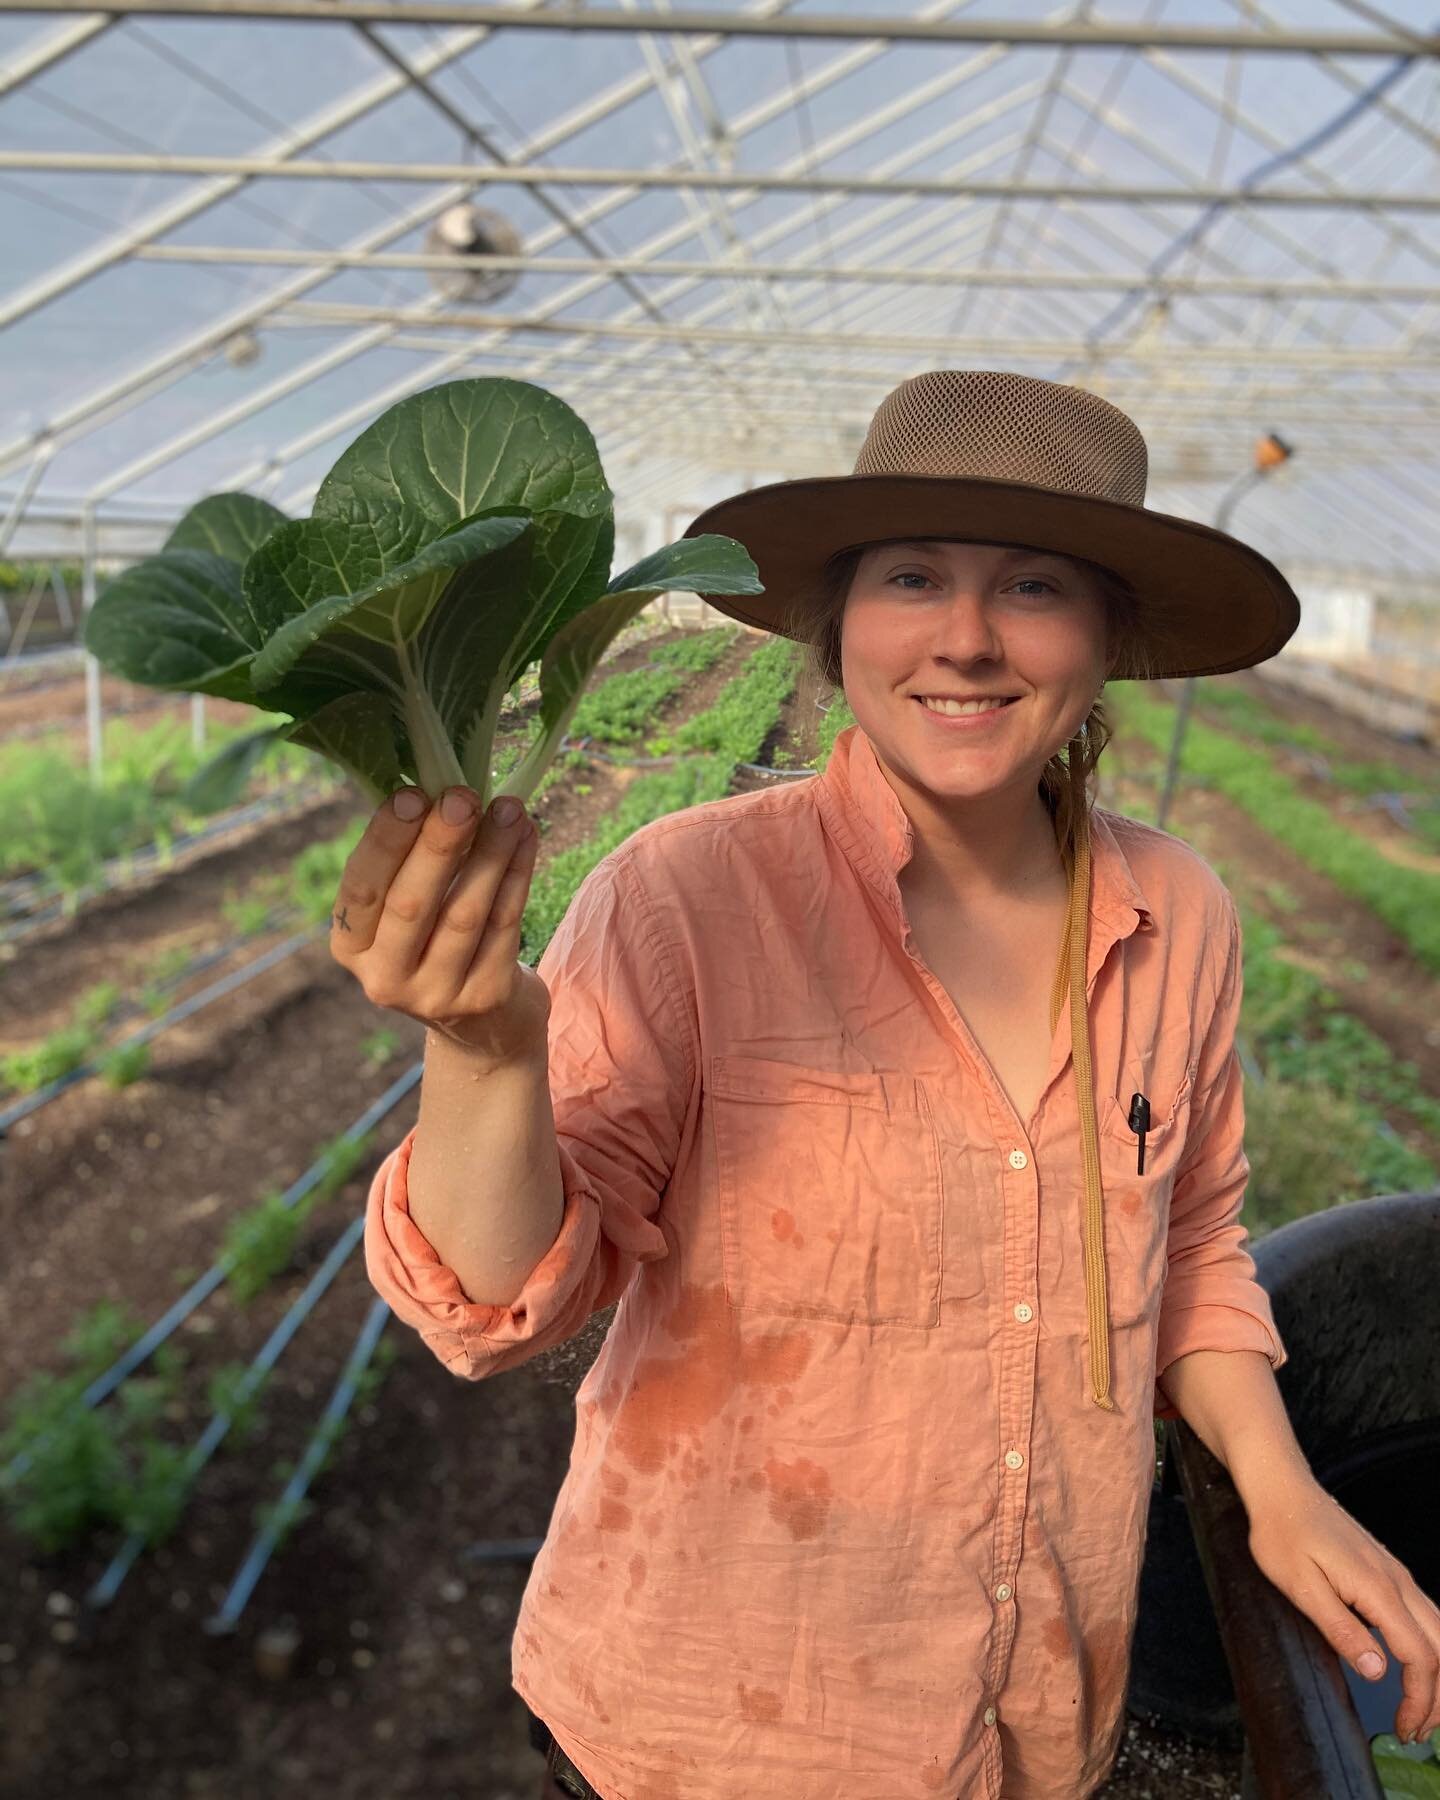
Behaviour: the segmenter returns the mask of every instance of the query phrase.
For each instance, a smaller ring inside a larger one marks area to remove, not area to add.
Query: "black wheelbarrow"
[[[1399,1663],[1387,1644],[1387,1674],[1375,1684],[1355,1675],[1313,1627],[1258,1570],[1248,1552],[1248,1517],[1226,1471],[1182,1420],[1165,1421],[1162,1472],[1152,1495],[1129,1687],[1129,1706],[1224,1747],[1243,1748],[1245,1800],[1377,1799],[1381,1794],[1368,1739],[1392,1729],[1401,1694]],[[1440,1190],[1352,1202],[1289,1224],[1249,1244],[1290,1358],[1276,1376],[1296,1435],[1317,1480],[1409,1569],[1423,1592],[1440,1594]]]

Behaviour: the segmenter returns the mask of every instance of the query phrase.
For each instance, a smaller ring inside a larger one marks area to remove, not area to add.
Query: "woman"
[[[1105,738],[1104,677],[1217,672],[1263,661],[1294,632],[1299,606],[1278,570],[1233,538],[1144,510],[1145,446],[1133,422],[1091,393],[1005,373],[944,371],[907,381],[880,406],[853,476],[760,488],[715,506],[690,528],[739,537],[758,561],[767,595],[721,609],[804,641],[856,712],[819,779],[688,809],[639,830],[588,876],[534,972],[515,962],[536,837],[525,825],[382,808],[345,876],[337,951],[376,998],[431,1023],[419,1126],[378,1173],[366,1224],[371,1281],[455,1373],[477,1380],[516,1366],[621,1301],[603,1350],[579,1391],[573,1458],[523,1601],[511,1666],[560,1791],[617,1800],[969,1796],[1076,1800],[1102,1783],[1117,1751],[1153,1462],[1152,1417],[1184,1416],[1229,1467],[1248,1507],[1259,1564],[1357,1667],[1377,1623],[1407,1671],[1399,1730],[1434,1724],[1440,1618],[1401,1566],[1317,1487],[1289,1430],[1271,1371],[1286,1357],[1237,1220],[1248,1173],[1235,1034],[1242,966],[1235,905],[1212,869],[1179,839],[1091,804],[1086,786]]]

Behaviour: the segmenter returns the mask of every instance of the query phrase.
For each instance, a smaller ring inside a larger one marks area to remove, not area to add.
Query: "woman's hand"
[[[1440,1611],[1415,1583],[1407,1568],[1315,1481],[1279,1505],[1250,1511],[1249,1548],[1260,1571],[1314,1624],[1336,1652],[1366,1679],[1378,1679],[1384,1672],[1383,1651],[1360,1619],[1379,1628],[1402,1666],[1403,1698],[1396,1714],[1395,1733],[1402,1741],[1423,1738],[1440,1723]]]
[[[343,872],[331,922],[331,952],[359,981],[372,1002],[417,1018],[491,1066],[512,1063],[545,1052],[550,996],[540,976],[518,961],[523,917],[538,849],[538,831],[523,808],[504,825],[495,816],[497,801],[481,821],[478,796],[469,788],[448,788],[434,807],[418,787],[398,789],[375,813]]]

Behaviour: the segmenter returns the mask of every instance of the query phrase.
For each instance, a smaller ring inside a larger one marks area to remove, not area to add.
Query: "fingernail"
[[[442,819],[447,823],[453,825],[462,825],[473,817],[475,809],[475,801],[465,790],[448,790],[442,797],[440,810]]]
[[[420,817],[427,809],[427,798],[419,788],[408,786],[396,791],[392,802],[395,813],[402,820],[412,822]]]
[[[1376,1679],[1382,1674],[1384,1665],[1383,1660],[1379,1654],[1373,1650],[1363,1653],[1357,1660],[1357,1667],[1360,1673],[1370,1679]]]
[[[495,801],[492,808],[492,816],[497,824],[503,827],[512,825],[520,815],[523,809],[519,800],[512,796],[501,796]]]

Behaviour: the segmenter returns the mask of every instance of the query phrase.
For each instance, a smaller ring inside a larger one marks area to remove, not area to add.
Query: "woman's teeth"
[[[995,699],[960,702],[946,699],[921,697],[920,702],[928,710],[952,716],[959,716],[978,713],[999,708],[1010,703],[1010,699]]]

